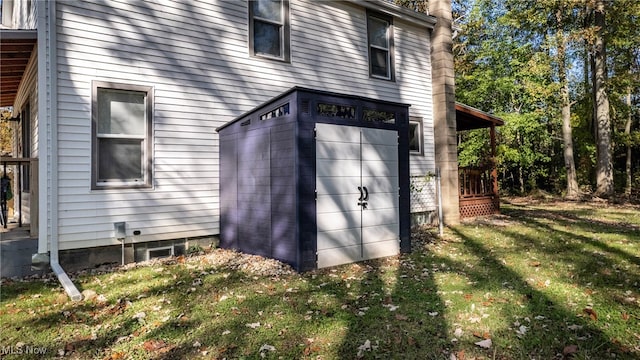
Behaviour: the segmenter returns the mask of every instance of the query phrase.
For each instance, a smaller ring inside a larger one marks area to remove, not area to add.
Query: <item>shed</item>
[[[298,272],[387,256],[410,251],[409,125],[408,120],[408,105],[380,100],[295,87],[217,129],[220,139],[220,246],[277,259],[292,265]]]

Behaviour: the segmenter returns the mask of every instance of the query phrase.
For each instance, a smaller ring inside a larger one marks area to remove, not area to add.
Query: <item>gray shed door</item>
[[[318,268],[331,266],[399,254],[398,140],[396,131],[326,124],[316,124],[316,142],[317,232]]]

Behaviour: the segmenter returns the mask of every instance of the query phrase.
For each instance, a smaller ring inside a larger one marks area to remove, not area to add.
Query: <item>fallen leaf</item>
[[[107,360],[119,360],[124,359],[126,354],[123,352],[114,352],[107,358],[104,359]]]
[[[319,351],[320,349],[320,347],[316,345],[312,344],[310,344],[303,350],[303,354],[306,356],[310,356],[311,354]]]
[[[475,345],[476,345],[482,348],[486,349],[490,349],[492,345],[492,340],[490,339],[486,339],[475,343]]]
[[[371,351],[371,344],[370,340],[367,339],[364,343],[364,344],[358,347],[358,350],[357,357],[360,358],[364,356],[364,352],[367,351]]]
[[[384,304],[381,306],[388,308],[391,312],[395,311],[400,307],[392,304]]]
[[[573,324],[567,327],[570,330],[579,330],[583,328],[583,326],[575,324]]]
[[[276,348],[274,346],[266,344],[264,344],[260,347],[259,352],[270,351],[276,351]]]
[[[582,311],[585,313],[589,316],[592,320],[597,321],[598,317],[596,312],[592,309],[590,308],[586,308]]]
[[[408,317],[404,315],[398,314],[396,314],[395,317],[396,320],[403,321],[408,320]]]
[[[482,339],[490,339],[491,337],[491,335],[487,332],[482,333],[482,334],[479,332],[474,332],[471,334],[475,337]]]
[[[251,323],[245,325],[250,328],[255,329],[261,326],[262,325],[258,322],[256,323]]]
[[[623,320],[626,321],[628,321],[630,317],[628,313],[624,312],[621,315]]]
[[[569,346],[565,346],[563,350],[563,356],[567,357],[568,356],[577,353],[578,347],[577,349],[577,345],[567,345]]]
[[[167,346],[167,344],[162,340],[147,340],[149,341],[145,341],[143,345],[144,349],[151,352],[151,351],[155,351]]]
[[[519,336],[524,336],[528,330],[527,326],[521,325],[516,332]]]
[[[133,315],[134,320],[135,319],[144,319],[146,317],[146,313],[144,312],[139,312]]]
[[[538,261],[532,261],[534,262],[530,262],[529,265],[533,267],[538,267],[542,264]]]

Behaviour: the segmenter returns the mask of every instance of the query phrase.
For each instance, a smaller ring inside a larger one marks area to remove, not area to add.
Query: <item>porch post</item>
[[[496,149],[496,135],[495,124],[491,124],[490,129],[490,133],[491,155],[491,166],[492,188],[494,196],[498,199],[498,189],[497,172]]]

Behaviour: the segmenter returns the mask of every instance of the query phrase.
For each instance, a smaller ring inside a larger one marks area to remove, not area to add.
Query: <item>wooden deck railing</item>
[[[460,198],[481,197],[495,195],[494,186],[494,180],[491,173],[493,169],[489,168],[467,167],[460,167],[459,172]]]
[[[489,215],[499,213],[499,200],[497,182],[495,170],[490,167],[461,167],[459,170],[459,185],[460,215],[462,218]]]

